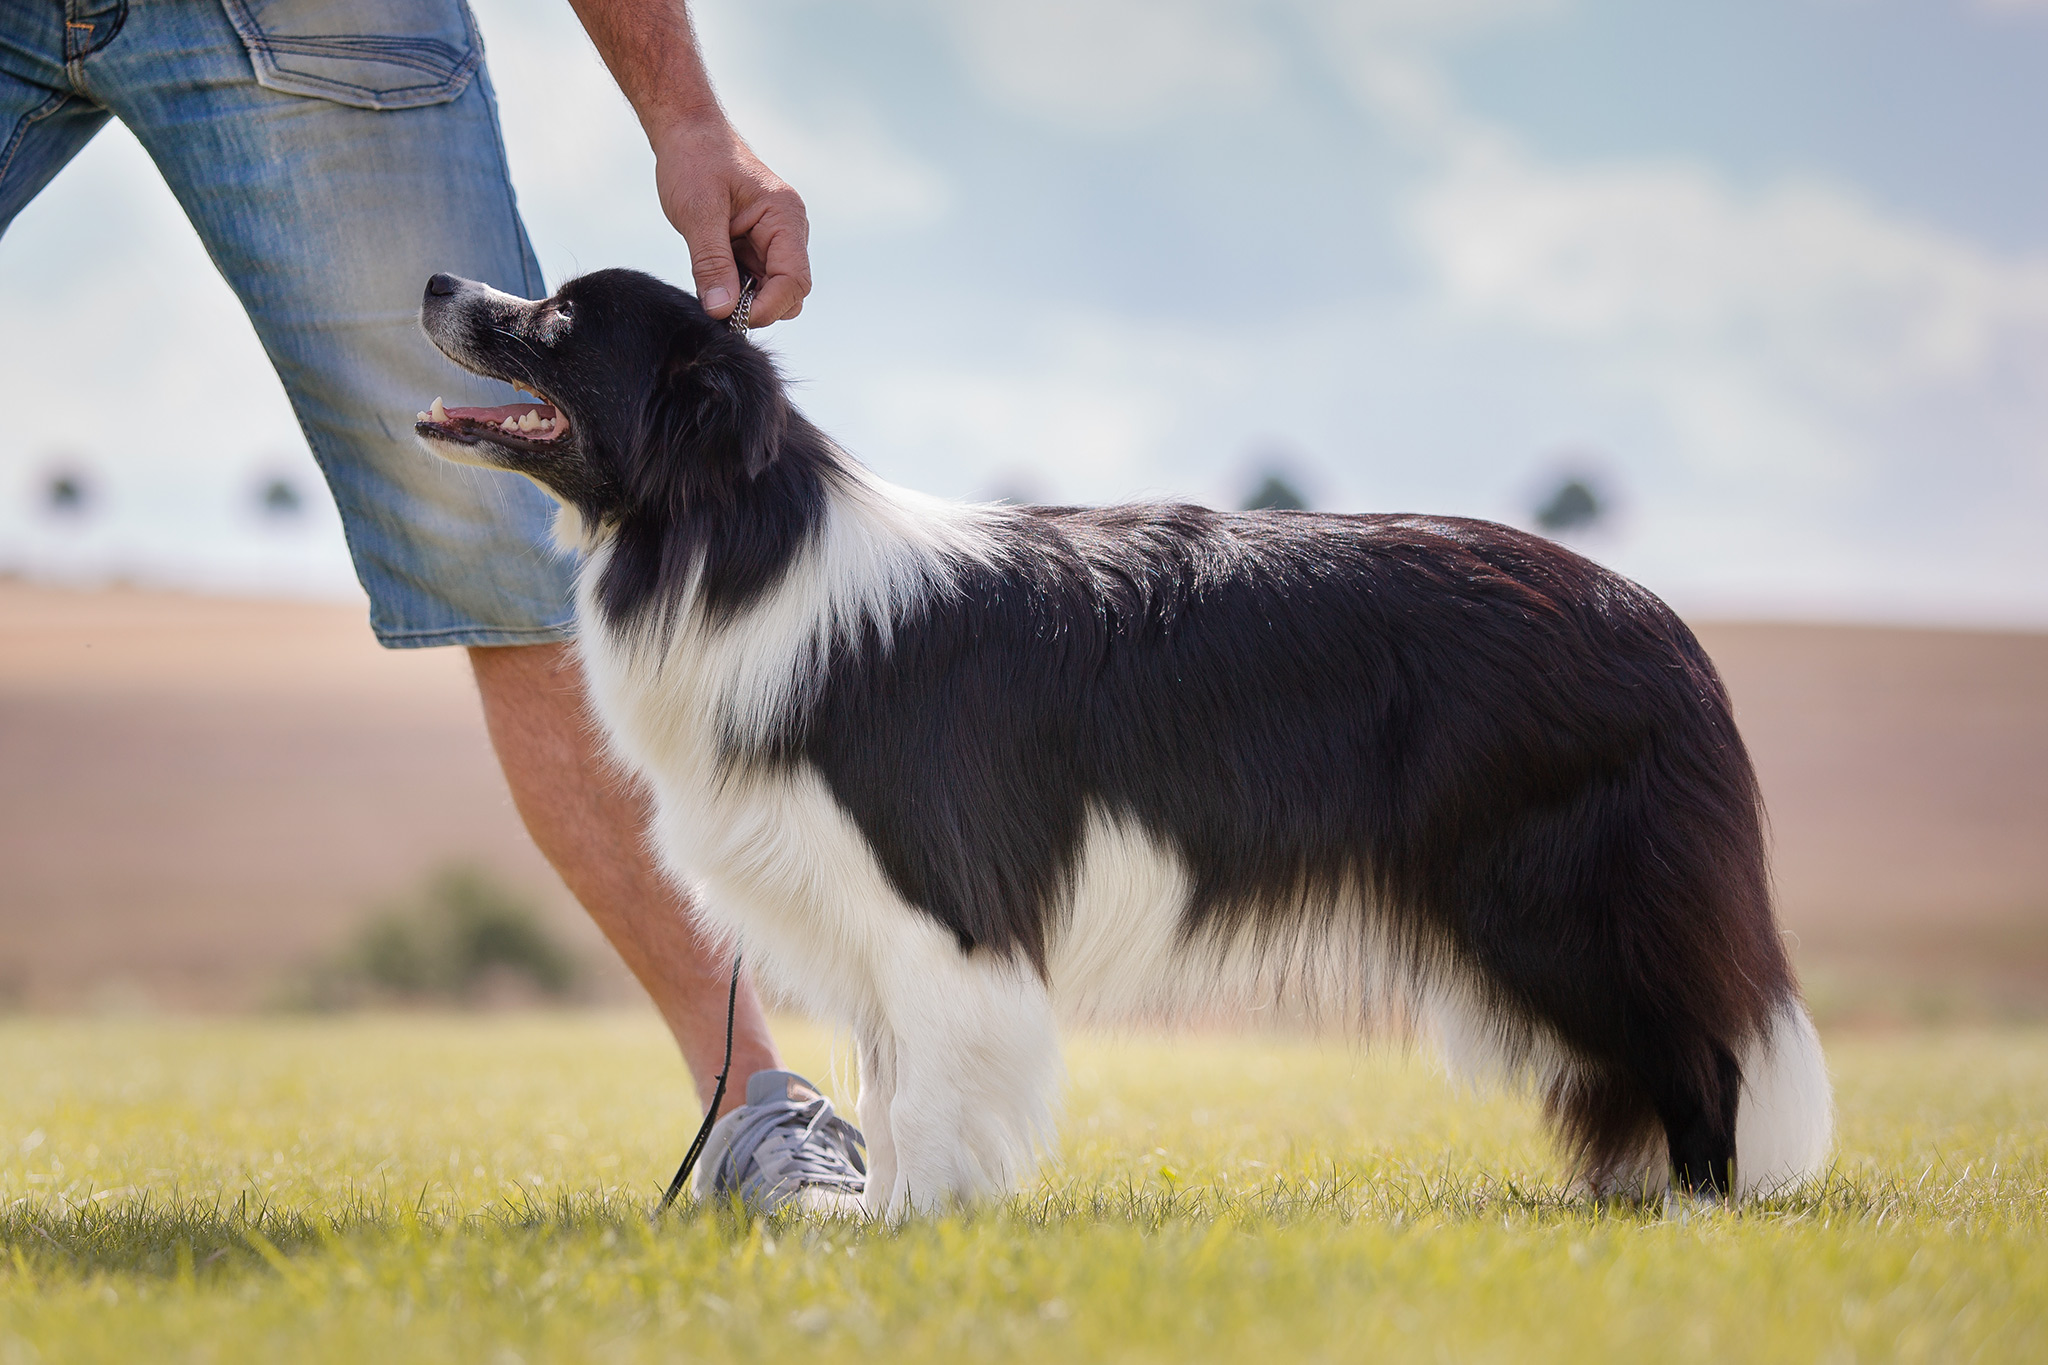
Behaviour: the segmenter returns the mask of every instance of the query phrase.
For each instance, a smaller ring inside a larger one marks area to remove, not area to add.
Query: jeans
[[[425,280],[438,270],[484,280],[528,298],[547,292],[515,204],[480,39],[464,0],[0,0],[0,232],[111,117],[121,118],[151,155],[254,325],[337,502],[377,636],[386,646],[525,644],[563,639],[569,634],[573,567],[547,545],[553,503],[523,478],[450,464],[421,451],[410,432],[414,414],[441,393],[476,405],[515,401],[515,393],[457,370],[420,333],[415,316]]]

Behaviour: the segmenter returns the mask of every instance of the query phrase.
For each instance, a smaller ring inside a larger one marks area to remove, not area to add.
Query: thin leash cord
[[[731,1062],[735,1025],[737,992],[741,963],[736,954],[729,990],[724,1056],[711,1103],[700,1127],[682,1162],[652,1216],[657,1221],[675,1202],[695,1168],[715,1124],[726,1091]],[[759,282],[749,273],[741,271],[742,290],[737,304],[727,320],[729,329],[743,338],[748,334],[750,313]]]
[[[732,1057],[736,1010],[737,988],[741,969],[740,959],[736,956],[730,983],[723,1064],[715,1085],[714,1095],[701,1125],[680,1166],[653,1214],[653,1219],[659,1219],[672,1206],[689,1179],[700,1157],[715,1124],[726,1092]]]

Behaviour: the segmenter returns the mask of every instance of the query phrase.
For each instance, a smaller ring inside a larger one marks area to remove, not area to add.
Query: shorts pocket
[[[222,0],[226,13],[248,51],[259,85],[281,92],[318,97],[354,107],[379,110],[411,108],[452,101],[466,88],[482,61],[482,41],[465,0]]]

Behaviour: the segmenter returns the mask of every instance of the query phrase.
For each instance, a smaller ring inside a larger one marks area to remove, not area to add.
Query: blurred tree
[[[1307,510],[1307,500],[1297,487],[1277,472],[1270,472],[1244,502],[1242,510]]]
[[[1606,513],[1605,503],[1587,478],[1576,476],[1565,478],[1535,510],[1536,521],[1543,530],[1554,535],[1587,529],[1599,522]]]
[[[289,480],[283,477],[272,477],[263,482],[258,492],[258,504],[265,514],[274,517],[294,517],[302,510],[303,500],[296,486]]]
[[[92,500],[91,480],[82,472],[75,469],[58,469],[47,475],[43,490],[44,502],[47,510],[66,515],[78,515],[87,510]]]

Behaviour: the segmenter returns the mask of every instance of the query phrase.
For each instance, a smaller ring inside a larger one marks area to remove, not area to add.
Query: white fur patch
[[[954,566],[963,560],[993,561],[999,551],[987,525],[1000,511],[944,501],[882,483],[848,461],[843,485],[833,489],[824,523],[769,600],[749,612],[743,628],[707,632],[703,643],[723,652],[724,692],[721,709],[730,742],[754,744],[800,708],[804,694],[821,679],[834,645],[856,640],[868,626],[877,629],[886,647],[896,621],[926,599],[949,591]]]
[[[1505,1019],[1437,953],[1397,943],[1385,930],[1386,919],[1358,893],[1344,895],[1336,905],[1297,905],[1234,929],[1185,935],[1193,879],[1178,856],[1137,827],[1096,810],[1090,813],[1071,902],[1052,935],[1047,962],[1053,1000],[1062,1020],[1103,1025],[1198,1019],[1242,1023],[1311,1022],[1370,1033],[1416,1036],[1432,1046],[1451,1075],[1470,1081],[1546,1083],[1563,1057],[1521,1022]]]
[[[722,626],[706,620],[700,608],[701,583],[692,578],[675,630],[622,638],[609,630],[588,657],[595,686],[629,711],[604,718],[631,745],[637,737],[667,736],[658,747],[668,748],[683,738],[672,733],[680,722],[692,731],[691,744],[714,738],[726,748],[753,746],[799,713],[823,673],[833,647],[873,627],[887,644],[895,623],[923,600],[950,591],[955,567],[964,561],[993,561],[1000,549],[989,529],[1002,510],[947,502],[886,485],[849,461],[830,486],[823,522],[777,584],[738,621]],[[597,619],[592,596],[608,556],[602,546],[585,562],[579,605],[585,620]]]
[[[1824,1170],[1831,1150],[1834,1124],[1832,1090],[1821,1045],[1809,1015],[1797,1001],[1786,1001],[1775,1016],[1769,1034],[1755,1042],[1742,1059],[1743,1081],[1736,1128],[1735,1196],[1740,1199],[1765,1196],[1819,1176]]]
[[[1358,900],[1284,917],[1284,927],[1262,931],[1253,925],[1189,937],[1183,932],[1193,881],[1179,857],[1136,826],[1093,810],[1086,826],[1071,903],[1051,936],[1048,972],[1063,1019],[1098,1024],[1264,1015],[1269,1019],[1282,1010],[1355,1025],[1360,1020],[1411,1018],[1424,995],[1418,975],[1372,932],[1372,917]]]
[[[557,501],[557,512],[551,524],[551,539],[556,548],[565,554],[575,555],[588,553],[593,547],[592,528],[588,527],[579,509],[573,504],[561,500],[543,484],[538,485]]]

